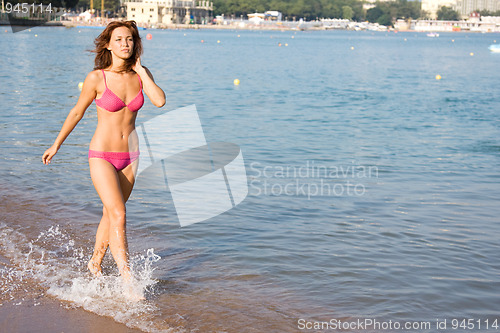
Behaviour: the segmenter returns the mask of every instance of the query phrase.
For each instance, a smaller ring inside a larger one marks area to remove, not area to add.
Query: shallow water
[[[246,162],[250,194],[238,207],[209,220],[181,229],[169,194],[151,190],[147,178],[139,178],[127,208],[130,252],[148,299],[139,305],[119,302],[115,268],[109,253],[105,261],[105,281],[92,280],[85,272],[101,208],[89,177],[86,153],[97,120],[94,104],[48,168],[40,163],[41,154],[53,141],[68,112],[78,100],[78,84],[92,68],[93,57],[87,52],[99,31],[41,27],[18,33],[1,33],[0,135],[1,215],[1,254],[14,264],[2,271],[2,290],[17,287],[4,282],[4,276],[24,276],[29,290],[46,294],[146,331],[254,332],[299,330],[299,319],[314,320],[373,318],[383,321],[429,321],[435,325],[436,319],[472,318],[500,322],[499,214],[500,106],[497,92],[500,57],[487,51],[498,35],[456,33],[429,39],[421,33],[194,31],[151,31],[153,40],[145,40],[143,60],[167,94],[167,106],[158,110],[148,100],[139,114],[138,123],[186,105],[195,104],[208,142],[223,141],[239,144]],[[233,86],[236,77],[242,84]]]

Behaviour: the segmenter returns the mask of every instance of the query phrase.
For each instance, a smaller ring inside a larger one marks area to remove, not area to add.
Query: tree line
[[[251,13],[259,12],[262,13],[266,11],[273,10],[281,12],[284,19],[290,20],[303,18],[307,20],[314,20],[318,18],[346,18],[356,20],[360,20],[364,18],[363,2],[356,0],[262,0],[213,0],[214,8],[214,16],[223,14],[228,17],[234,16],[238,19],[241,15],[245,16]]]
[[[332,18],[347,19],[355,21],[367,21],[383,25],[390,26],[398,19],[423,19],[428,18],[429,14],[421,10],[421,2],[417,0],[410,1],[406,0],[384,1],[376,1],[373,7],[367,10],[363,8],[364,1],[359,0],[233,0],[213,0],[214,7],[213,16],[222,15],[236,18],[245,17],[249,14],[257,12],[261,13],[271,10],[282,12],[283,19],[290,21],[302,18],[309,21],[324,18]],[[75,10],[82,8],[85,10],[90,8],[90,0],[9,0],[10,3],[38,3],[50,4],[54,7],[62,7]],[[122,15],[120,0],[93,0],[94,9],[100,10],[102,1],[104,1],[104,7],[110,17]],[[441,7],[437,13],[438,20],[460,20],[460,14],[450,7]],[[500,11],[494,12],[483,10],[478,12],[483,16],[500,16]]]
[[[399,19],[416,19],[420,18],[425,15],[421,9],[421,5],[420,1],[395,0],[397,1],[385,2],[376,2],[375,7],[371,8],[366,11],[366,20],[373,23],[378,23],[387,26],[391,26],[393,21]]]
[[[313,20],[321,18],[339,18],[357,21],[367,21],[383,25],[390,26],[398,19],[424,19],[429,18],[429,13],[421,10],[421,2],[417,0],[410,1],[406,0],[384,1],[378,1],[374,3],[373,7],[367,10],[362,7],[365,1],[357,0],[244,0],[213,0],[214,6],[214,15],[223,15],[238,18],[256,12],[264,12],[270,10],[275,10],[282,13],[283,19],[290,20],[301,18],[308,20]],[[450,7],[441,7],[437,14],[439,19],[444,20],[450,20],[459,19],[460,15]]]

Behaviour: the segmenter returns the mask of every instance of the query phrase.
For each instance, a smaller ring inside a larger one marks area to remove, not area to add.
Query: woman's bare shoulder
[[[102,79],[102,75],[101,70],[93,70],[87,74],[86,80],[97,82]]]
[[[103,79],[102,74],[100,70],[94,70],[90,72],[86,76],[84,84],[85,85],[94,89],[97,87],[102,80]]]

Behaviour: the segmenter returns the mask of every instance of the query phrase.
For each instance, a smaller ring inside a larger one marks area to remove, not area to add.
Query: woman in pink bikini
[[[132,282],[132,275],[129,265],[126,232],[126,213],[125,204],[131,193],[135,181],[134,173],[137,168],[139,152],[137,139],[133,137],[137,112],[144,103],[143,90],[155,106],[162,107],[166,100],[163,90],[155,84],[153,77],[149,70],[141,65],[142,44],[135,21],[116,21],[110,23],[95,41],[95,66],[93,71],[88,74],[83,84],[82,91],[76,105],[69,113],[53,145],[44,152],[42,159],[44,164],[49,164],[65,140],[82,118],[86,110],[95,98],[97,108],[98,122],[96,130],[89,147],[89,165],[92,182],[103,204],[103,215],[97,230],[94,253],[88,264],[88,268],[94,275],[101,275],[101,263],[108,245],[124,282]]]

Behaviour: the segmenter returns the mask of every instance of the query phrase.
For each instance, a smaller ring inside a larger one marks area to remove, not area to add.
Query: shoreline
[[[457,30],[427,29],[423,28],[418,29],[404,29],[372,25],[365,22],[352,22],[355,28],[349,27],[340,27],[324,25],[318,25],[318,22],[305,22],[305,24],[288,25],[266,24],[261,25],[241,24],[215,24],[211,25],[205,24],[176,24],[160,25],[152,27],[145,27],[138,24],[138,27],[142,30],[204,30],[219,30],[254,31],[300,31],[360,31],[383,32],[391,32],[428,33],[432,32],[437,33],[497,33],[498,31],[469,30],[465,29]],[[68,28],[74,28],[78,27],[85,28],[103,28],[104,26],[95,24],[91,24],[84,22],[58,21],[59,25]],[[108,23],[112,20],[108,20],[104,23]]]
[[[0,325],[5,332],[17,333],[26,332],[38,332],[42,333],[65,332],[80,333],[97,332],[120,333],[143,333],[144,331],[128,327],[124,324],[119,323],[111,318],[98,315],[84,310],[80,308],[72,308],[69,304],[65,304],[61,301],[44,296],[39,296],[12,300],[7,302],[3,302],[0,306]]]
[[[40,204],[40,198],[37,194],[23,191],[22,187],[18,187],[9,182],[1,182],[2,188],[9,190],[0,192],[0,197],[3,201],[0,205],[0,261],[0,326],[3,332],[21,333],[26,332],[52,333],[57,332],[85,333],[92,332],[127,333],[141,333],[146,332],[136,327],[132,328],[110,316],[103,315],[87,310],[76,302],[68,301],[48,294],[49,286],[43,283],[46,277],[56,278],[53,274],[44,275],[44,271],[53,269],[58,273],[64,269],[64,265],[57,266],[49,259],[50,255],[44,255],[42,261],[40,255],[42,250],[45,254],[53,251],[54,247],[43,247],[49,246],[51,242],[37,241],[42,233],[49,233],[47,227],[59,226],[59,220],[49,217],[49,210],[46,205],[52,205],[53,201],[45,196],[44,204]],[[86,271],[83,267],[81,276],[85,276]],[[81,245],[81,240],[71,239]],[[83,224],[87,220],[82,216]]]
[[[31,332],[49,333],[58,332],[86,333],[91,332],[130,333],[141,333],[145,332],[136,328],[131,328],[122,323],[117,322],[112,318],[99,315],[85,310],[72,304],[47,295],[43,287],[39,286],[37,282],[23,276],[23,281],[20,285],[12,281],[13,285],[9,285],[6,281],[0,283],[1,289],[4,293],[0,299],[0,325],[3,331],[12,333]],[[9,259],[0,253],[0,272],[2,276],[16,277],[12,270],[14,266]]]
[[[138,28],[143,31],[148,30],[207,30],[224,30],[247,31],[279,31],[283,32],[288,31],[355,31],[388,32],[396,32],[437,33],[496,33],[500,31],[467,30],[469,29],[454,30],[430,29],[421,28],[419,29],[402,29],[372,25],[362,22],[352,22],[354,27],[340,27],[336,26],[320,25],[316,22],[306,22],[302,24],[296,24],[294,25],[262,24],[264,25],[240,24],[175,24],[161,25],[149,27],[145,27],[138,24]],[[49,27],[84,28],[102,29],[106,25],[84,22],[60,21],[51,21],[41,24],[36,24],[20,25],[29,28],[33,28],[38,26]],[[0,26],[20,26],[18,25],[12,25],[7,21],[0,21]],[[107,24],[113,20],[106,20],[104,24]]]
[[[144,27],[139,22],[138,28],[146,30],[199,30],[203,29],[212,30],[272,30],[270,31],[281,30],[297,31],[304,30],[326,30],[323,28],[311,28],[303,29],[296,27],[273,25],[247,25],[243,26],[230,24],[224,25],[213,25],[191,24],[170,24],[160,25],[153,27]],[[91,28],[97,28],[104,27],[103,25],[81,22],[61,21],[61,26],[64,26],[68,28],[80,27]],[[107,20],[105,23],[111,22],[111,20]]]
[[[87,278],[88,274],[84,263],[87,256],[86,238],[73,237],[71,227],[60,223],[70,216],[77,216],[72,209],[68,215],[63,215],[59,212],[57,218],[50,216],[51,210],[39,202],[42,196],[31,192],[26,193],[7,182],[1,182],[9,190],[0,192],[1,203],[0,208],[0,326],[3,332],[19,333],[30,332],[50,333],[59,332],[84,333],[95,332],[124,333],[136,333],[151,332],[148,318],[142,318],[151,301],[134,304],[124,302],[122,307],[116,307],[117,302],[109,301],[105,297],[94,297],[95,293],[102,292],[104,296],[112,287],[113,279],[108,279],[97,288]],[[88,219],[81,214],[82,227],[78,230],[88,233]],[[53,201],[45,197],[44,203],[54,208]],[[175,332],[175,327],[165,327],[165,330],[171,329]],[[78,291],[72,291],[76,283]],[[66,248],[71,249],[62,254]],[[121,295],[115,293],[113,297]],[[52,255],[57,252],[61,255]]]

